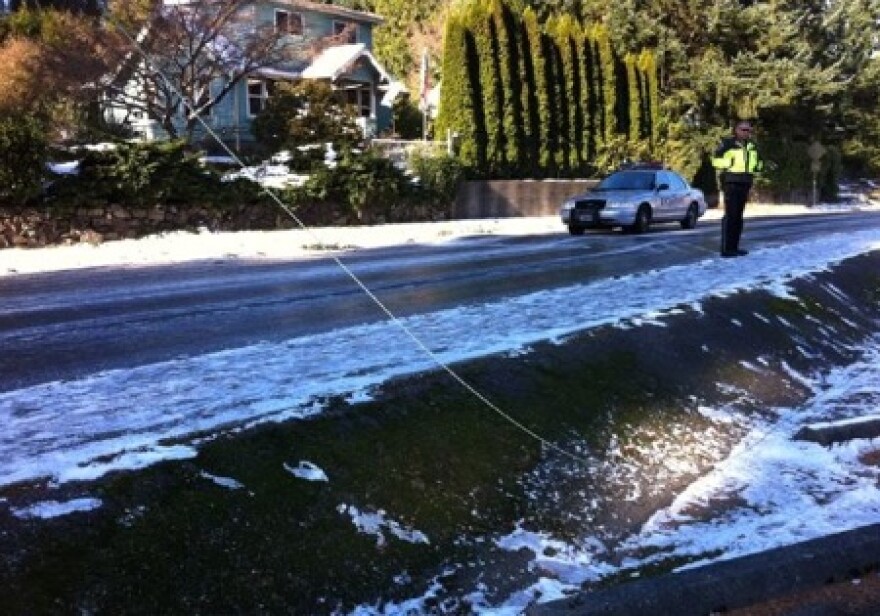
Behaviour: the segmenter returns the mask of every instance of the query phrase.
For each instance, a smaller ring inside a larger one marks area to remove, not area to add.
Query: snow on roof
[[[380,75],[380,80],[387,83],[392,81],[386,70],[362,43],[330,46],[322,51],[302,73],[302,77],[308,79],[326,79],[335,80],[348,70],[361,58],[365,58]]]
[[[399,81],[393,81],[388,84],[384,95],[381,100],[381,104],[385,106],[391,106],[398,97],[409,92],[408,90],[403,82]]]
[[[259,76],[271,79],[288,80],[299,80],[303,75],[298,71],[286,70],[268,67],[264,67],[257,70],[256,72]]]

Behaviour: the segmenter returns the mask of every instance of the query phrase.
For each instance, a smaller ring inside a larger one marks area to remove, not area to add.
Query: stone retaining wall
[[[249,206],[222,210],[201,206],[157,206],[149,208],[129,208],[119,204],[100,207],[80,208],[59,211],[45,208],[0,209],[0,248],[13,247],[34,247],[85,242],[95,244],[118,239],[133,239],[153,234],[178,230],[196,230],[200,228],[223,230],[280,228],[292,224],[280,211],[263,206]]]
[[[597,184],[597,180],[495,180],[464,182],[459,189],[456,200],[452,207],[451,218],[458,219],[547,216],[557,214],[561,205],[566,198],[583,192]]]
[[[148,207],[131,207],[115,205],[63,209],[35,208],[0,208],[0,248],[17,247],[36,247],[84,242],[96,244],[119,239],[132,239],[164,232],[205,228],[217,231],[260,230],[291,228],[298,225],[285,212],[273,205],[250,205],[220,208],[192,205],[185,206],[171,205]],[[369,218],[358,219],[325,205],[303,207],[296,210],[297,215],[309,226],[368,224],[486,218],[543,216],[556,214],[565,198],[583,191],[596,183],[591,180],[567,180],[511,181],[476,181],[463,183],[454,202],[446,207],[419,206],[372,208]]]

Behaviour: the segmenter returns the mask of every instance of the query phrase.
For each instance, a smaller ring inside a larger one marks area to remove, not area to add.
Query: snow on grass
[[[324,471],[312,462],[304,461],[300,461],[296,468],[284,463],[284,469],[298,478],[315,482],[328,482],[329,478]]]
[[[97,509],[102,506],[102,501],[94,498],[80,498],[62,502],[51,500],[38,502],[23,508],[14,508],[10,511],[15,517],[23,519],[31,519],[35,518],[48,519],[64,516],[79,512],[87,512]]]

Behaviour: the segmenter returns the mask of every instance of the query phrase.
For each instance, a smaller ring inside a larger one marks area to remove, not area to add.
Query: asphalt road
[[[277,341],[383,319],[385,315],[331,258],[323,257],[279,262],[210,261],[168,266],[108,268],[12,276],[0,280],[0,392],[53,380],[74,378],[102,370],[129,367],[267,341]],[[561,226],[559,233],[515,237],[479,236],[431,246],[404,246],[360,251],[341,255],[343,262],[395,316],[405,316],[471,303],[481,303],[513,295],[699,261],[717,254],[719,227],[715,221],[702,221],[695,230],[683,231],[674,226],[659,227],[642,236],[606,231],[589,232],[583,237],[570,237]],[[834,214],[747,220],[743,245],[752,249],[790,243],[833,230],[857,230],[880,225],[880,217],[873,213]]]

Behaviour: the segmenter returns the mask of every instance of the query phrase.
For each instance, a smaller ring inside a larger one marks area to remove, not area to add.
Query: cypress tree
[[[622,60],[622,76],[624,83],[618,86],[626,92],[626,101],[620,101],[621,115],[625,115],[624,125],[621,121],[621,126],[628,125],[629,130],[626,132],[630,141],[634,142],[641,139],[643,127],[642,110],[642,88],[641,77],[636,66],[635,58],[629,54]]]
[[[585,172],[589,167],[608,165],[637,142],[653,148],[659,121],[658,80],[655,57],[648,52],[619,55],[615,52],[606,24],[594,24],[586,28],[569,15],[551,18],[542,26],[532,8],[523,9],[521,17],[511,7],[510,0],[490,0],[486,5],[472,0],[456,6],[447,23],[444,57],[444,84],[437,130],[450,128],[462,136],[462,160],[492,177],[507,176],[556,177]]]
[[[615,56],[608,31],[603,27],[597,31],[597,46],[599,54],[599,58],[602,100],[603,133],[602,137],[605,144],[609,144],[614,140],[614,136],[618,132],[616,120],[617,96],[616,85]]]
[[[457,10],[450,12],[445,24],[442,72],[443,78],[442,94],[439,106],[436,127],[438,133],[444,135],[449,131],[457,136],[458,154],[462,163],[469,167],[479,167],[477,151],[477,135],[485,130],[481,112],[475,104],[478,99],[474,95],[474,87],[479,88],[479,83],[473,83],[473,64],[477,61],[472,49],[473,44],[468,42],[468,36],[463,20],[463,13]]]
[[[512,121],[508,113],[511,109],[508,99],[508,89],[505,83],[507,68],[506,46],[500,40],[499,28],[494,13],[488,17],[490,56],[494,94],[488,102],[494,106],[489,113],[494,117],[497,127],[493,147],[495,164],[493,170],[496,175],[508,176],[510,170],[509,147],[513,133]],[[497,0],[491,4],[497,6]]]
[[[499,73],[496,54],[496,44],[493,38],[492,8],[497,0],[493,0],[487,5],[477,2],[469,4],[467,12],[466,26],[472,38],[477,58],[478,84],[480,89],[475,91],[475,97],[481,99],[486,133],[486,160],[488,164],[487,171],[492,175],[504,166],[504,138],[499,109],[503,102],[498,99],[503,87],[498,84]]]
[[[598,88],[597,69],[593,42],[591,38],[585,35],[581,42],[581,48],[584,68],[583,75],[584,85],[586,138],[585,142],[586,152],[586,160],[590,161],[594,159],[597,151],[598,112]]]
[[[652,51],[643,50],[638,57],[638,66],[642,74],[643,92],[643,102],[644,132],[643,136],[649,140],[652,151],[656,149],[659,139],[660,112],[659,95],[659,74],[656,56]]]
[[[506,160],[512,167],[513,172],[520,175],[528,168],[525,138],[523,87],[522,78],[523,70],[520,49],[520,43],[518,23],[507,4],[499,3],[495,17],[499,33],[499,41],[503,56],[503,73],[505,100],[504,129],[508,136]]]
[[[486,172],[489,156],[489,133],[482,92],[483,88],[481,81],[482,74],[480,60],[480,56],[477,42],[472,32],[465,30],[464,35],[468,88],[467,94],[470,99],[473,112],[473,134],[474,162],[478,173],[482,174]]]
[[[613,112],[614,106],[614,80],[613,65],[610,60],[612,54],[607,29],[601,25],[593,25],[590,30],[589,34],[593,71],[593,86],[595,94],[595,112],[594,131],[597,156],[600,149],[611,140],[614,132]]]
[[[559,105],[556,57],[556,47],[550,37],[546,33],[541,33],[540,38],[542,53],[544,60],[544,71],[543,86],[546,98],[545,112],[541,115],[546,121],[546,145],[542,164],[548,176],[553,177],[558,177],[559,169],[558,170],[561,134],[558,111]]]
[[[615,134],[631,137],[630,124],[630,113],[632,109],[630,102],[630,75],[628,69],[628,63],[615,52],[612,52],[613,86],[613,90],[615,94],[612,109],[612,113],[614,118]]]
[[[547,141],[547,101],[544,79],[545,72],[543,50],[541,43],[541,36],[536,14],[531,8],[527,8],[524,13],[521,25],[521,34],[522,48],[525,50],[523,68],[525,80],[524,104],[526,111],[528,127],[527,135],[528,145],[528,159],[532,177],[544,177],[546,168],[545,163],[548,157],[546,145]]]
[[[578,111],[580,107],[580,95],[579,70],[576,51],[573,50],[574,42],[580,35],[580,27],[568,14],[548,24],[554,40],[556,64],[558,68],[557,80],[558,86],[560,125],[560,151],[558,159],[562,172],[566,175],[571,175],[573,168],[579,165],[579,153],[581,148],[582,138],[577,132],[582,129],[582,116],[578,119]]]
[[[548,41],[553,62],[553,79],[554,102],[553,111],[559,122],[557,126],[557,144],[555,160],[556,164],[556,175],[568,175],[571,165],[571,145],[572,141],[571,126],[571,105],[569,94],[571,90],[569,79],[571,72],[564,50],[569,26],[567,17],[556,19],[550,19],[547,24]]]
[[[571,94],[571,104],[573,108],[573,158],[573,163],[577,174],[583,174],[586,161],[584,101],[583,88],[584,84],[583,75],[583,67],[579,60],[579,52],[581,35],[579,31],[569,39],[567,52],[569,57],[573,74],[571,80],[572,87]]]

